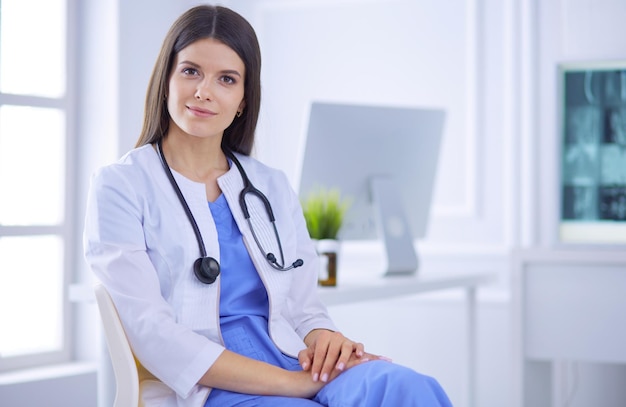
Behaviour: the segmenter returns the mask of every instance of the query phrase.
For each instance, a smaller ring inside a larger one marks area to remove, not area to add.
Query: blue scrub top
[[[254,315],[264,317],[267,321],[269,308],[267,292],[242,240],[242,235],[236,224],[223,193],[213,202],[208,202],[215,222],[218,233],[218,239],[220,247],[220,268],[221,272],[220,295],[220,320],[221,324],[237,319],[237,317]]]
[[[209,204],[218,232],[218,241],[220,245],[220,325],[226,348],[239,354],[291,370],[297,370],[301,369],[297,359],[282,354],[271,339],[268,330],[269,301],[266,289],[255,267],[243,242],[242,235],[235,221],[224,195],[220,195],[216,201]]]

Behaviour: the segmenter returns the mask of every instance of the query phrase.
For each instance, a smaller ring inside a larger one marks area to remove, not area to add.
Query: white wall
[[[505,211],[506,203],[513,191],[506,188],[512,177],[507,159],[512,153],[512,129],[506,120],[511,104],[504,92],[508,90],[506,42],[509,27],[499,22],[509,11],[502,2],[494,2],[487,7],[475,1],[456,0],[443,3],[431,1],[279,1],[231,2],[252,20],[259,33],[263,55],[263,107],[258,155],[265,161],[284,170],[297,184],[298,154],[304,143],[305,118],[311,101],[317,100],[401,106],[443,107],[448,113],[436,188],[433,215],[428,237],[421,248],[433,258],[449,257],[450,251],[493,259],[500,259],[514,238]],[[495,22],[494,26],[482,22],[488,18]]]

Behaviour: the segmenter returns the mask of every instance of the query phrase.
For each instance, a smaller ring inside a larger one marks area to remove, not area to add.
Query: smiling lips
[[[193,114],[200,117],[210,117],[215,115],[218,114],[210,110],[204,109],[198,107],[188,106],[189,111]]]

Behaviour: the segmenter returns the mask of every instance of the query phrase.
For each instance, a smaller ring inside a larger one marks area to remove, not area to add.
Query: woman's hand
[[[364,352],[364,344],[351,341],[340,333],[326,330],[314,330],[309,333],[305,339],[307,348],[299,352],[298,359],[304,371],[310,371],[313,382],[320,380],[325,383],[333,379],[342,372],[358,364],[377,359],[390,360],[386,358]]]

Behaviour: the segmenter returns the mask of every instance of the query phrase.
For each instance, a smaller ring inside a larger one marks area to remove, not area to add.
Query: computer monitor
[[[411,274],[418,270],[418,259],[415,249],[415,240],[426,236],[445,115],[442,109],[356,105],[314,102],[310,107],[307,134],[300,175],[299,194],[303,199],[312,191],[320,187],[339,190],[342,196],[352,201],[339,234],[340,240],[382,239],[386,250],[387,264],[386,274]]]

